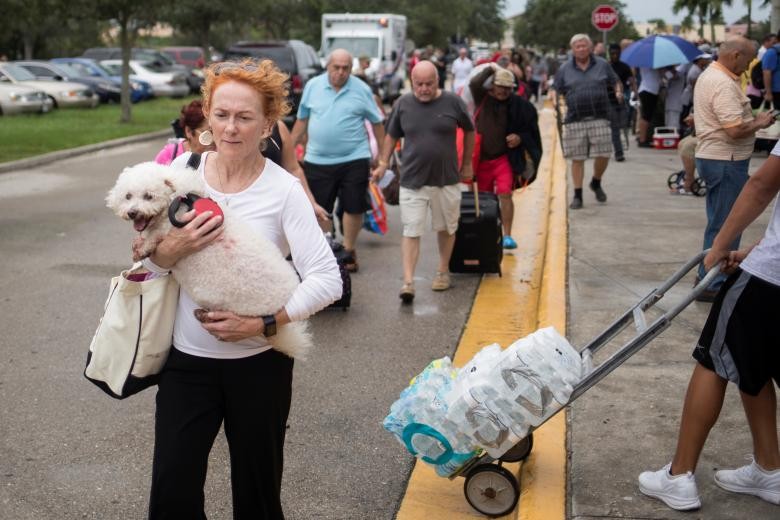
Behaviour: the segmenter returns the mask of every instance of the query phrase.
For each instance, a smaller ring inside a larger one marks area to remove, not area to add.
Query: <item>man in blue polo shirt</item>
[[[763,79],[764,77],[765,92],[764,96],[765,100],[772,104],[772,108],[776,110],[780,109],[780,45],[773,45],[766,49],[761,59]]]
[[[347,263],[346,268],[354,273],[358,268],[355,243],[363,222],[363,214],[369,208],[366,195],[369,180],[371,154],[368,134],[364,123],[367,119],[372,125],[378,143],[384,139],[383,117],[373,98],[370,88],[361,80],[351,76],[353,58],[346,50],[337,49],[331,52],[327,62],[327,73],[311,79],[304,88],[292,134],[293,143],[299,142],[304,134],[309,133],[304,158],[304,170],[308,184],[317,203],[331,214],[337,196],[344,211],[343,223],[344,247],[351,255],[352,263]]]

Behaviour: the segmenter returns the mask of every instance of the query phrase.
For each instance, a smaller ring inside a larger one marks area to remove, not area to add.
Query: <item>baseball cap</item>
[[[513,87],[515,83],[515,79],[514,74],[510,71],[506,69],[502,68],[497,68],[494,75],[493,84],[497,86],[508,87]]]

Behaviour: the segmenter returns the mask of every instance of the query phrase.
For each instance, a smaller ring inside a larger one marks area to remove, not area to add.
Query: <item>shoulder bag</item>
[[[171,347],[174,323],[179,294],[179,285],[173,276],[141,272],[143,263],[139,262],[112,279],[103,314],[89,348],[84,376],[113,398],[122,399],[156,384]]]

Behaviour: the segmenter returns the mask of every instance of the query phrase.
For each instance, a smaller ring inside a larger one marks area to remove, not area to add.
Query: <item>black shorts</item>
[[[736,270],[722,286],[713,304],[693,356],[700,364],[716,373],[721,377],[737,384],[742,392],[755,397],[771,378],[780,386],[780,329],[777,322],[780,312],[780,287],[765,281],[741,270]]]
[[[640,115],[643,120],[648,121],[652,121],[655,112],[658,99],[658,95],[645,91],[639,92],[639,97],[641,109]]]
[[[323,165],[304,162],[303,166],[306,178],[313,196],[317,203],[325,209],[328,213],[332,213],[335,201],[338,196],[341,206],[345,212],[353,214],[361,214],[369,209],[370,205],[367,194],[370,171],[369,159],[360,159],[349,162],[329,165]]]

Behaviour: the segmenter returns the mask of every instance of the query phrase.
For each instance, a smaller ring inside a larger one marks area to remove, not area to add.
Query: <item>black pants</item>
[[[172,349],[159,383],[156,412],[154,457],[149,519],[205,520],[203,487],[206,479],[208,456],[223,421],[230,454],[233,512],[234,520],[283,519],[280,497],[283,462],[283,448],[287,419],[290,407],[293,360],[273,350],[243,359],[227,360],[197,357]]]
[[[621,130],[622,130],[620,126],[614,122],[611,122],[611,134],[613,146],[616,158],[624,157],[624,152],[622,144]]]

